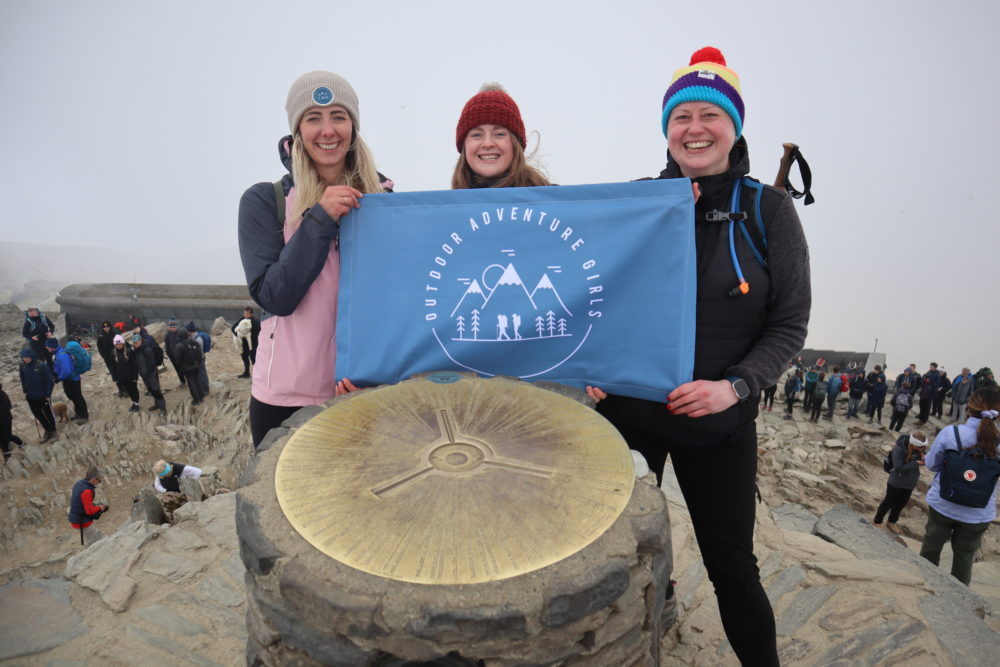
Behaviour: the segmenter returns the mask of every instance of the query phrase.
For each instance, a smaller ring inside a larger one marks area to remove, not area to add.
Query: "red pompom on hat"
[[[690,60],[689,65],[694,65],[703,62],[713,62],[726,67],[726,61],[720,50],[711,46],[706,46],[694,52]]]
[[[456,130],[456,148],[461,153],[466,135],[472,128],[485,124],[500,125],[510,130],[519,141],[523,150],[526,144],[526,138],[524,126],[519,109],[516,103],[499,84],[484,84],[479,93],[468,100],[463,109]]]

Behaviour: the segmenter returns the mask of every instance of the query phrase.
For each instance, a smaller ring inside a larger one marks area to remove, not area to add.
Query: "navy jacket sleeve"
[[[279,223],[273,187],[271,183],[259,183],[246,190],[239,204],[238,237],[241,258],[250,295],[263,309],[280,316],[290,315],[294,311],[321,270],[328,255],[331,244],[338,235],[338,224],[318,204],[310,209],[289,243],[284,243],[283,229]]]

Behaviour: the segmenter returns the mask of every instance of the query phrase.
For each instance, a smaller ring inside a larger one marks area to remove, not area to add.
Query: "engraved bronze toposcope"
[[[379,577],[421,584],[468,584],[500,580],[539,569],[570,556],[596,540],[619,517],[631,497],[634,481],[632,458],[624,440],[610,424],[591,409],[574,400],[524,382],[498,382],[452,373],[437,373],[395,385],[366,390],[336,402],[297,430],[283,449],[275,469],[275,492],[283,513],[295,530],[316,549],[344,564]]]

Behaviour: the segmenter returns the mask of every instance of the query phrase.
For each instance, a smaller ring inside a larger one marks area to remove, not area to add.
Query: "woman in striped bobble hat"
[[[667,165],[658,178],[690,178],[698,196],[695,207],[697,286],[696,336],[693,380],[674,389],[660,402],[611,395],[592,389],[589,393],[601,401],[598,408],[622,433],[631,448],[642,453],[660,480],[668,453],[687,503],[706,570],[714,585],[724,630],[742,664],[778,665],[774,616],[760,579],[753,547],[756,499],[757,440],[755,426],[761,389],[773,385],[804,344],[811,302],[808,249],[792,200],[785,192],[750,179],[747,143],[743,135],[745,112],[739,78],[717,48],[706,47],[695,52],[688,65],[675,72],[661,104],[659,123],[667,142]]]

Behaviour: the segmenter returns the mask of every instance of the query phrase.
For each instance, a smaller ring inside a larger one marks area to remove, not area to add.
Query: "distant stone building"
[[[65,287],[55,299],[66,318],[66,332],[74,331],[78,327],[98,326],[102,320],[125,321],[131,314],[140,317],[144,323],[176,319],[183,325],[190,321],[206,331],[219,315],[231,322],[241,317],[245,307],[253,307],[260,313],[259,309],[250,297],[246,285],[187,285],[106,283],[102,284],[75,284]]]

